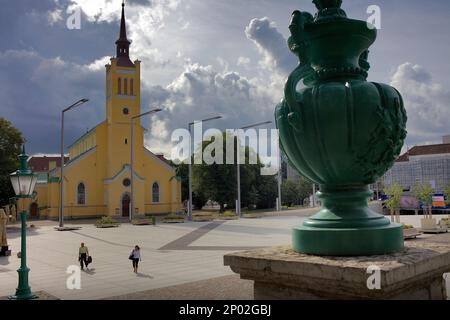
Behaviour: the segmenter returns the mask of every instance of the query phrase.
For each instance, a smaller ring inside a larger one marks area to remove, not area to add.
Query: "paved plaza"
[[[251,281],[241,280],[227,267],[223,266],[223,254],[253,248],[291,244],[291,227],[299,223],[312,213],[310,209],[293,211],[281,216],[268,216],[257,219],[245,219],[226,221],[202,222],[190,222],[182,224],[164,224],[160,223],[155,226],[135,226],[123,223],[119,228],[101,229],[94,227],[93,222],[79,223],[80,230],[60,232],[54,230],[55,222],[37,222],[35,228],[28,230],[28,265],[31,269],[30,276],[30,285],[34,291],[40,291],[61,299],[196,299],[252,299]],[[16,253],[20,247],[20,230],[9,229],[9,243],[13,251],[12,256],[0,258],[0,297],[13,294],[17,285],[17,269],[20,263]],[[85,242],[93,259],[90,270],[82,273],[80,290],[68,290],[65,283],[70,275],[65,272],[70,265],[77,265],[78,251],[80,242]],[[136,243],[141,247],[142,257],[138,275],[134,274],[128,256]],[[420,216],[402,216],[402,222],[420,227]],[[447,291],[450,287],[450,279],[447,279]]]

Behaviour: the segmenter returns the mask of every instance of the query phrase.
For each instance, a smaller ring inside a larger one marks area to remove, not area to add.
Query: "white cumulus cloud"
[[[408,142],[411,144],[431,143],[440,143],[442,136],[450,133],[450,90],[441,84],[434,81],[431,74],[423,67],[419,65],[406,62],[398,67],[391,80],[391,85],[398,89],[403,97],[408,116],[408,122],[407,126],[408,132]]]
[[[245,31],[247,37],[254,42],[262,54],[264,58],[261,62],[262,66],[270,70],[278,71],[284,75],[288,75],[296,66],[298,62],[297,58],[288,50],[286,40],[278,30],[274,22],[270,21],[268,17],[256,18],[251,20]]]
[[[171,152],[170,134],[166,134],[178,128],[187,128],[189,122],[221,114],[224,118],[208,125],[222,130],[239,128],[243,126],[267,120],[273,120],[273,112],[276,99],[269,94],[267,90],[253,79],[248,79],[235,72],[226,71],[220,72],[211,67],[195,63],[187,63],[183,72],[166,87],[156,86],[151,87],[147,93],[150,100],[150,108],[163,107],[165,111],[158,114],[158,122],[153,122],[149,125],[156,126],[147,140],[147,144],[155,148],[157,152],[162,152],[169,156]],[[165,138],[164,143],[161,141]]]

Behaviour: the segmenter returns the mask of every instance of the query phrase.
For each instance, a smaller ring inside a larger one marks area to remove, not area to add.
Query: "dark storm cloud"
[[[150,5],[152,4],[152,0],[127,0],[126,3],[128,5],[140,5],[144,6],[146,5]]]
[[[0,43],[0,51],[13,50],[33,50],[38,52],[44,57],[53,57],[58,56],[65,60],[81,63],[87,63],[105,55],[114,54],[114,43],[118,35],[118,26],[114,24],[100,23],[90,23],[85,15],[81,15],[81,29],[68,30],[66,22],[71,14],[66,12],[70,2],[65,0],[59,1],[57,5],[54,0],[23,0],[19,1],[11,1],[0,9],[0,27],[2,39]],[[60,9],[60,19],[52,24],[49,17],[50,13]]]
[[[81,98],[87,98],[91,100],[88,105],[81,107],[67,115],[66,142],[72,141],[85,130],[93,126],[104,118],[103,70],[96,71],[84,66],[66,62],[58,58],[47,59],[42,57],[34,51],[18,51],[10,50],[0,54],[0,99],[2,103],[0,107],[0,116],[12,121],[13,125],[21,130],[28,142],[28,150],[32,153],[55,153],[58,149],[61,110]]]
[[[66,139],[67,145],[85,131],[104,119],[104,67],[100,66],[88,68],[87,65],[103,56],[114,55],[118,28],[116,24],[102,24],[90,23],[82,16],[81,30],[69,30],[66,25],[68,1],[40,0],[40,1],[23,0],[19,1],[11,1],[0,10],[0,27],[2,40],[0,44],[0,117],[5,117],[21,130],[28,142],[29,153],[57,153],[59,148],[60,114],[61,110],[80,98],[90,98],[90,103],[67,115]],[[61,10],[61,18],[52,25],[48,15],[55,10]]]

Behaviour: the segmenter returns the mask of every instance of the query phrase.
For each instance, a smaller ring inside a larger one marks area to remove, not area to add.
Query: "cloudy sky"
[[[131,57],[142,61],[142,111],[161,105],[166,111],[143,121],[143,125],[149,129],[146,139],[147,146],[154,152],[168,152],[171,132],[177,128],[186,127],[188,122],[217,114],[223,115],[225,119],[209,124],[220,129],[237,128],[260,121],[273,120],[274,105],[282,98],[282,87],[287,74],[295,67],[297,62],[286,46],[290,16],[294,9],[315,13],[311,0],[128,0],[126,8],[128,35],[132,40]],[[29,153],[58,153],[59,146],[60,110],[81,98],[90,98],[89,103],[67,115],[67,144],[103,120],[105,116],[104,66],[115,53],[114,43],[118,36],[121,0],[0,0],[0,117],[5,117],[23,132],[27,140]],[[409,147],[423,143],[440,143],[442,135],[450,134],[450,18],[450,2],[446,0],[344,0],[343,7],[350,17],[366,20],[368,5],[378,5],[381,10],[381,30],[370,54],[371,69],[369,80],[393,84],[403,94],[409,117],[407,143]],[[68,29],[67,21],[76,8],[81,8],[81,29]]]

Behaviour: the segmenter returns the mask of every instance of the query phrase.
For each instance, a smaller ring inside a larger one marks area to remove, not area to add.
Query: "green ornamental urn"
[[[313,0],[318,10],[314,17],[306,12],[294,11],[289,29],[291,33],[288,43],[289,49],[299,57],[300,63],[290,75],[286,83],[284,98],[276,108],[275,115],[280,137],[280,144],[291,165],[307,178],[321,186],[317,196],[323,204],[319,212],[293,229],[293,249],[298,252],[318,255],[351,256],[384,254],[402,250],[404,243],[402,226],[369,209],[368,200],[372,194],[368,185],[376,182],[394,163],[401,151],[406,135],[407,116],[400,93],[389,85],[366,81],[370,66],[367,60],[370,46],[374,43],[377,33],[376,28],[364,21],[349,19],[341,8],[342,0]]]

